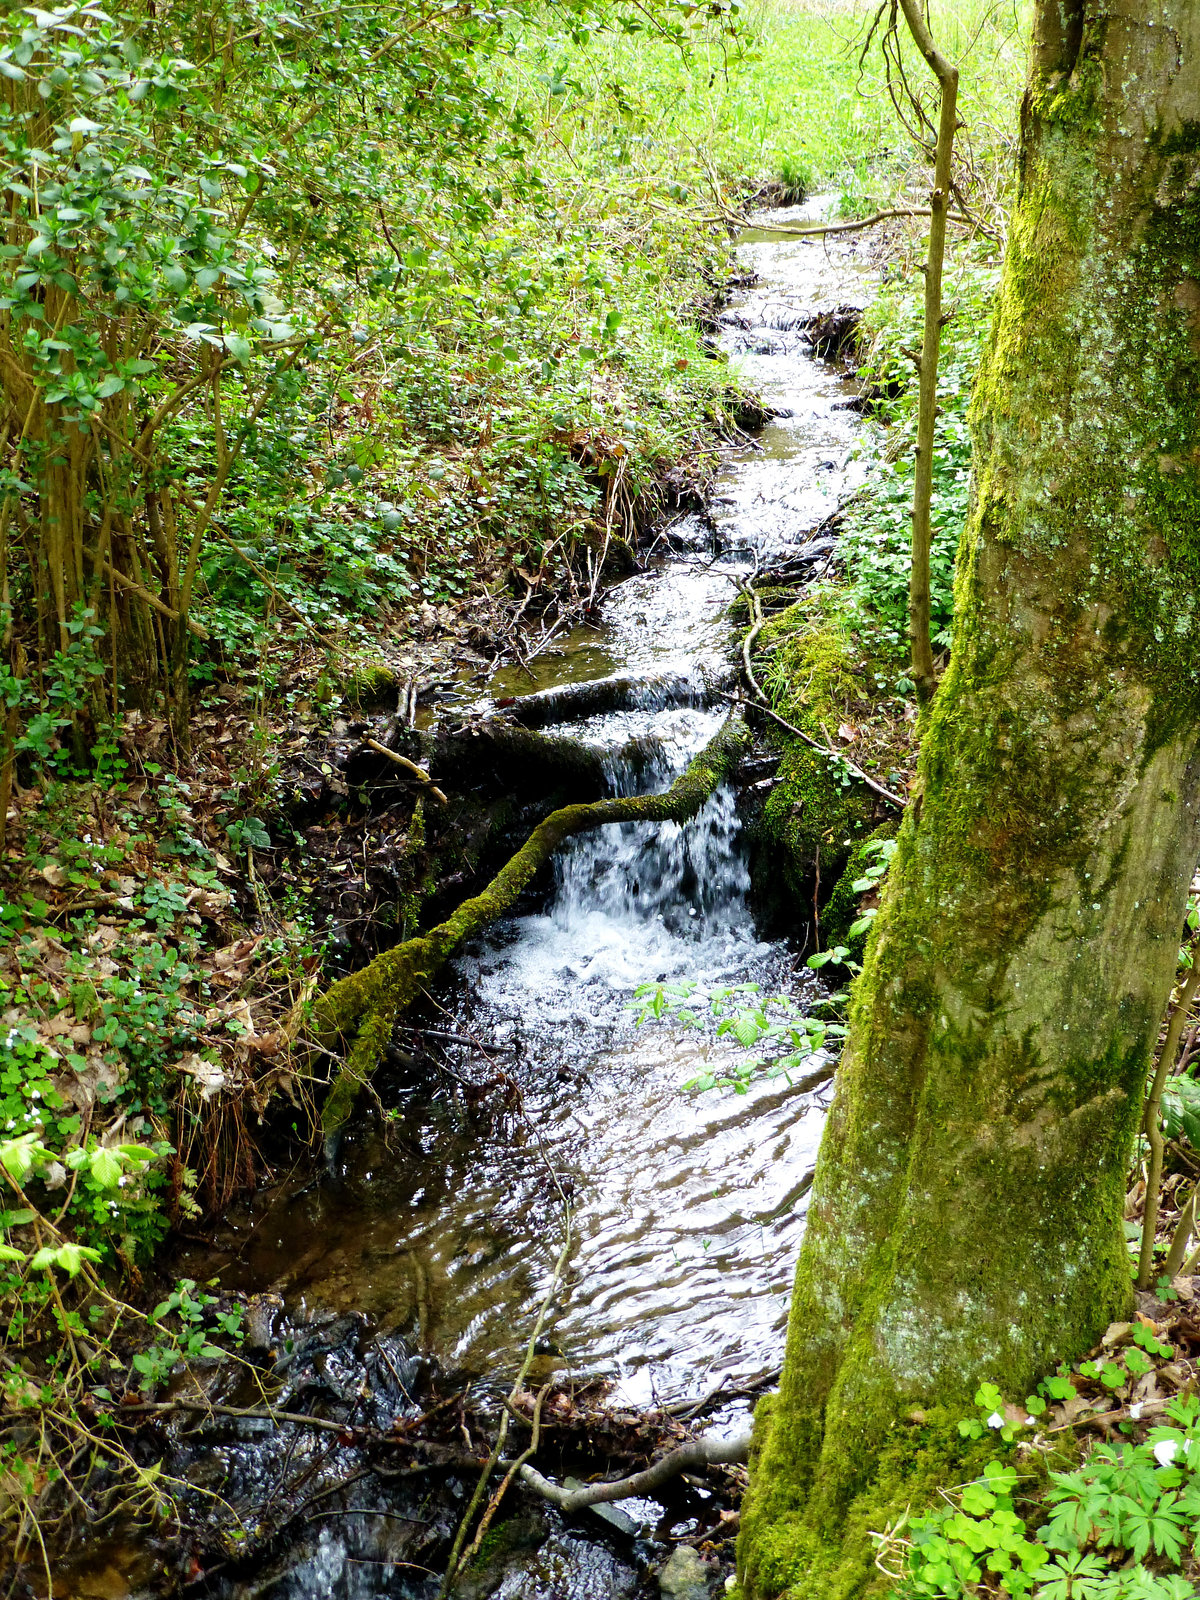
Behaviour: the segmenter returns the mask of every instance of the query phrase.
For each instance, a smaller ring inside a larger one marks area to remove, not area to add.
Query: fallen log
[[[525,789],[533,783],[544,784],[546,777],[592,793],[603,793],[605,774],[603,753],[595,747],[574,739],[544,734],[514,722],[480,721],[428,741],[429,762],[440,772],[476,778],[482,771]]]
[[[726,687],[735,679],[733,670],[717,668],[699,678],[675,674],[652,677],[624,674],[541,690],[499,704],[513,718],[526,727],[536,727],[618,710],[637,709],[658,709],[675,705],[704,705],[710,703],[715,690]]]
[[[311,1025],[318,1041],[326,1048],[347,1053],[323,1107],[321,1125],[327,1141],[334,1137],[349,1118],[359,1093],[375,1072],[400,1013],[414,1000],[462,943],[512,909],[520,894],[561,843],[574,834],[610,823],[642,821],[684,821],[694,814],[729,773],[749,737],[743,719],[736,711],[667,791],[661,794],[604,799],[560,808],[546,818],[480,894],[465,901],[449,918],[429,931],[380,954],[363,969],[334,983],[314,1004]]]
[[[528,1464],[520,1467],[522,1482],[567,1514],[596,1505],[651,1493],[664,1483],[683,1472],[718,1464],[744,1463],[748,1459],[750,1435],[740,1435],[730,1439],[701,1439],[689,1441],[640,1472],[618,1480],[596,1482],[576,1489],[567,1489],[550,1481]]]

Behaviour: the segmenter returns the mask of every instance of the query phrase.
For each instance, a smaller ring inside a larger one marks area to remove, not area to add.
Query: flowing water
[[[688,824],[614,826],[577,838],[556,860],[554,892],[465,952],[440,996],[445,1033],[479,1040],[519,1089],[524,1111],[484,1138],[471,1125],[463,1087],[484,1060],[470,1045],[447,1045],[445,1073],[433,1083],[402,1074],[383,1090],[397,1114],[350,1135],[328,1180],[230,1220],[221,1267],[226,1287],[278,1293],[294,1325],[354,1311],[403,1360],[425,1357],[508,1390],[562,1244],[563,1194],[570,1198],[573,1236],[567,1272],[554,1297],[534,1376],[603,1374],[632,1406],[707,1391],[779,1364],[789,1289],[825,1100],[765,1082],[744,1096],[682,1093],[681,1086],[719,1046],[704,1034],[632,1023],[631,990],[645,980],[765,984],[802,992],[809,977],[786,946],[759,938],[750,901],[745,849],[732,790],[720,790]],[[545,682],[574,682],[612,672],[695,676],[730,658],[732,579],[797,552],[856,481],[852,447],[862,421],[845,404],[852,390],[813,355],[800,329],[805,313],[867,299],[868,267],[851,246],[834,251],[748,229],[741,244],[742,265],[759,278],[722,312],[719,340],[778,415],[749,446],[732,451],[720,473],[710,523],[692,516],[675,528],[671,554],[607,592],[600,635],[544,664]],[[720,725],[724,709],[657,709],[647,707],[555,727],[604,751],[612,792],[663,788]],[[266,1589],[280,1600],[329,1594],[428,1593],[417,1574],[353,1556],[362,1529],[327,1522]],[[635,1593],[637,1567],[563,1530],[497,1592],[549,1600]],[[634,735],[650,742],[654,758],[634,774],[619,754]],[[772,220],[805,220],[811,207],[773,214]]]

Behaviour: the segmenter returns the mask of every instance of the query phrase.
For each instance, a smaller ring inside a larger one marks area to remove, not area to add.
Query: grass
[[[586,63],[594,85],[620,80],[630,128],[654,133],[639,153],[623,150],[613,177],[620,183],[623,164],[643,179],[648,175],[682,171],[697,180],[697,203],[711,197],[708,162],[730,183],[742,186],[783,179],[792,187],[837,187],[846,213],[868,209],[920,176],[918,147],[900,125],[891,102],[877,37],[863,56],[875,5],[757,1],[743,12],[741,50],[724,43],[700,42],[693,70],[664,44],[611,38],[598,40]],[[1000,186],[1011,162],[1030,8],[1026,0],[943,0],[931,8],[931,23],[940,45],[961,67],[960,108],[969,153],[981,187],[990,195]],[[934,108],[933,82],[910,43],[902,42],[906,70],[924,106]],[[541,37],[542,71],[558,44]]]

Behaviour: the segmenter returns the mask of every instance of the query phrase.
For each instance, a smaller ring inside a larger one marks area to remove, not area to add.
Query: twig
[[[760,611],[758,619],[743,641],[742,659],[747,680],[755,696],[755,704],[783,728],[829,758],[841,760],[871,791],[903,811],[906,802],[872,778],[847,756],[828,747],[781,717],[773,709],[754,675],[750,662],[750,646],[765,623]],[[735,706],[748,704],[744,701],[714,689],[712,694]],[[752,609],[757,609],[757,597],[750,591]]]
[[[549,1380],[541,1389],[536,1397],[532,1420],[531,1440],[525,1451],[510,1465],[499,1487],[489,1502],[470,1547],[460,1562],[460,1571],[474,1560],[479,1551],[488,1528],[516,1473],[530,1461],[540,1447],[541,1411],[546,1397],[553,1385],[553,1380]]]
[[[437,1600],[446,1600],[463,1566],[462,1551],[475,1513],[491,1475],[502,1455],[507,1436],[510,1413],[507,1406],[501,1418],[496,1443],[482,1471],[471,1500],[458,1528]],[[509,1406],[514,1403],[523,1386],[534,1359],[537,1344],[552,1302],[562,1278],[573,1241],[571,1210],[564,1198],[565,1214],[565,1239],[555,1265],[553,1276],[543,1299],[532,1331],[529,1338],[521,1368],[509,1396]]]
[[[759,1393],[762,1389],[778,1382],[782,1372],[782,1367],[776,1367],[760,1374],[743,1384],[726,1389],[727,1377],[707,1394],[696,1400],[681,1400],[667,1404],[662,1408],[667,1414],[685,1422],[693,1419],[718,1405],[722,1406],[735,1399],[747,1397]]]
[[[443,1030],[423,1028],[413,1028],[412,1032],[420,1034],[422,1038],[464,1045],[486,1054],[490,1051],[501,1053],[511,1053],[520,1050],[517,1044],[490,1043],[485,1044],[477,1038],[460,1033]]]
[[[1126,1406],[1110,1411],[1082,1415],[1073,1421],[1059,1424],[1044,1431],[1048,1434],[1053,1434],[1123,1417],[1128,1416],[1130,1408]],[[1141,1402],[1141,1415],[1158,1412],[1166,1409],[1173,1397],[1152,1399]]]
[[[1136,1287],[1143,1290],[1150,1288],[1158,1211],[1159,1189],[1162,1173],[1164,1141],[1159,1122],[1162,1096],[1167,1077],[1175,1064],[1184,1023],[1200,989],[1200,947],[1193,947],[1193,967],[1185,980],[1179,1000],[1171,1015],[1155,1072],[1146,1096],[1143,1120],[1143,1128],[1150,1147],[1150,1159],[1147,1172],[1145,1209]]]
[[[371,737],[364,736],[363,742],[369,748],[409,771],[428,787],[432,795],[443,805],[448,805],[447,796],[433,781],[429,773],[415,763]]]
[[[680,1473],[700,1467],[719,1464],[743,1463],[748,1459],[750,1435],[739,1435],[732,1439],[704,1439],[688,1441],[641,1472],[622,1479],[591,1484],[575,1490],[568,1490],[551,1482],[526,1463],[520,1470],[522,1481],[567,1514],[594,1505],[647,1494]]]
[[[112,1413],[114,1420],[121,1421],[133,1417],[182,1411],[210,1416],[292,1423],[338,1433],[363,1431],[352,1424],[295,1412],[258,1408],[241,1408],[206,1402],[196,1402],[179,1399],[159,1402],[141,1402],[134,1405],[121,1405]]]

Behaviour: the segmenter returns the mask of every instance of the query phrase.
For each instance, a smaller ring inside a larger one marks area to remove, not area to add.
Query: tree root
[[[322,1110],[322,1129],[328,1141],[348,1120],[359,1093],[373,1075],[400,1013],[414,1000],[462,943],[511,909],[521,893],[561,843],[574,834],[610,823],[642,821],[685,821],[697,811],[731,769],[748,738],[743,717],[734,713],[670,788],[663,794],[606,799],[563,807],[546,818],[480,894],[464,902],[446,921],[376,957],[362,970],[336,982],[315,1002],[312,1021],[318,1041],[330,1049],[351,1040],[348,1054]]]
[[[619,1480],[594,1483],[572,1490],[554,1484],[528,1464],[520,1467],[522,1482],[567,1514],[599,1504],[651,1493],[663,1483],[683,1472],[717,1464],[744,1463],[748,1459],[750,1435],[742,1435],[731,1439],[702,1439],[690,1441],[672,1451],[643,1471]]]

